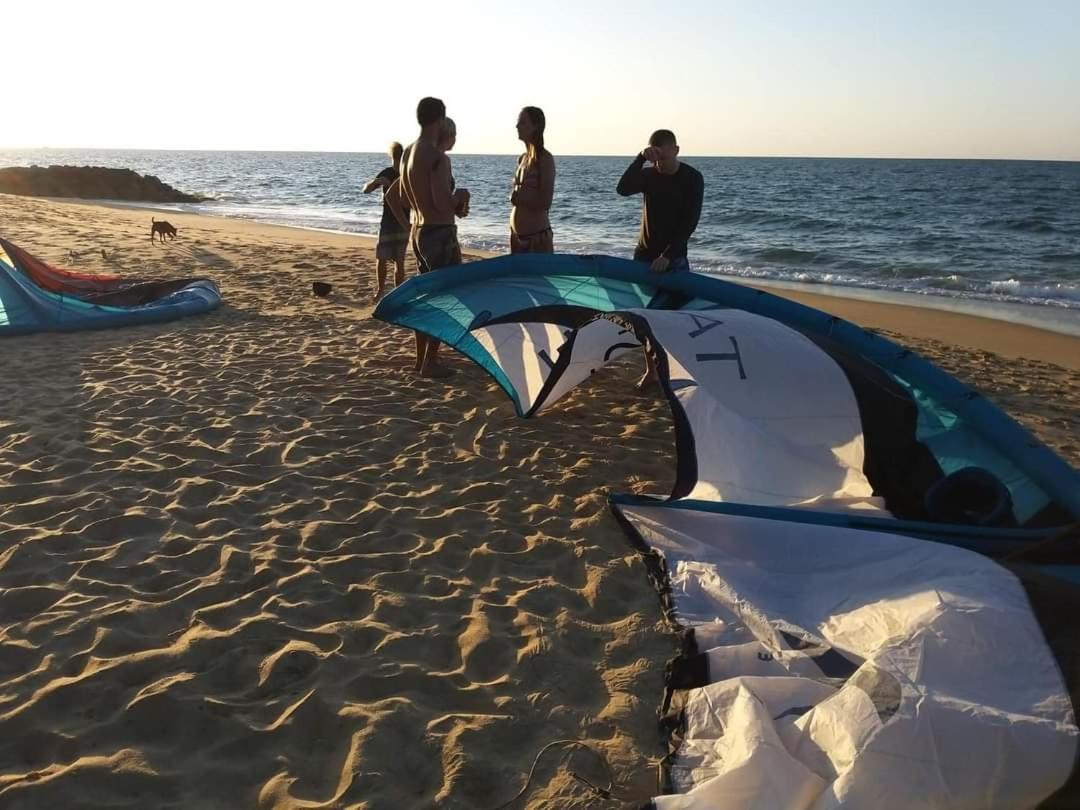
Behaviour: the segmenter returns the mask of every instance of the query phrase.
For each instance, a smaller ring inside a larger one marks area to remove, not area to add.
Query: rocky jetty
[[[200,202],[207,198],[181,192],[151,175],[141,175],[132,170],[89,166],[53,166],[12,167],[0,169],[0,193],[46,197],[60,197],[147,202]]]

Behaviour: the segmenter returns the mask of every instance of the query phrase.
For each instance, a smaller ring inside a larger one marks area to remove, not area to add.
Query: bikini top
[[[527,187],[530,188],[539,189],[540,185],[540,168],[539,161],[530,164],[527,153],[520,156],[518,160],[517,169],[515,173],[513,185],[514,190]]]

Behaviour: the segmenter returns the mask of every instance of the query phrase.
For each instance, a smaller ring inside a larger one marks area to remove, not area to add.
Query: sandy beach
[[[445,356],[456,373],[448,382],[419,379],[412,371],[411,335],[370,318],[375,278],[372,239],[169,212],[180,237],[163,245],[150,242],[150,211],[0,195],[0,234],[49,262],[79,270],[153,276],[208,276],[219,283],[226,303],[215,313],[159,326],[3,339],[0,351],[0,807],[366,808],[495,808],[517,794],[539,749],[558,739],[581,740],[603,754],[618,779],[617,793],[641,803],[655,792],[656,764],[665,753],[654,720],[666,662],[676,650],[646,572],[605,506],[608,491],[666,492],[673,477],[673,442],[667,404],[631,390],[641,362],[624,361],[600,385],[583,386],[545,417],[524,421],[484,372],[450,351]],[[966,315],[779,291],[893,337],[981,390],[1075,466],[1080,464],[1080,339]],[[605,784],[604,769],[588,754],[553,753],[540,762],[530,793],[513,807],[605,807],[571,773]],[[310,294],[315,279],[335,285],[326,300]]]

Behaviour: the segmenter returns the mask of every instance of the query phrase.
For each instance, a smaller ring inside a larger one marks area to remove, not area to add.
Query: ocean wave
[[[695,262],[694,269],[705,273],[745,279],[856,288],[923,295],[938,295],[991,302],[1016,303],[1080,310],[1080,285],[1061,283],[1040,285],[1013,280],[987,281],[969,278],[956,274],[891,280],[824,271],[793,271],[776,268],[729,263]]]
[[[1026,216],[1020,217],[990,219],[983,222],[984,227],[998,228],[1011,231],[1044,234],[1054,233],[1058,230],[1053,223],[1044,217],[1038,216]]]
[[[882,269],[889,277],[904,281],[915,281],[928,278],[943,277],[950,275],[941,271],[936,265],[909,263],[895,263],[887,263]]]
[[[1057,283],[1046,285],[1036,284],[1015,279],[1010,279],[1001,281],[991,281],[988,286],[993,292],[1035,300],[1058,300],[1072,303],[1080,308],[1080,285]]]
[[[782,228],[799,231],[822,232],[842,229],[846,226],[838,220],[816,217],[797,213],[752,209],[745,209],[726,213],[716,214],[715,219],[718,224],[739,225],[748,225],[764,228]]]
[[[770,247],[755,251],[754,256],[761,262],[771,262],[791,264],[831,263],[831,258],[823,251],[814,251],[788,247]]]
[[[1047,252],[1038,254],[1036,258],[1040,261],[1050,263],[1067,263],[1080,265],[1080,252]]]

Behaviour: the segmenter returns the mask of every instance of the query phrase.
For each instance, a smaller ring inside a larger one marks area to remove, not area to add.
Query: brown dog
[[[155,234],[159,236],[161,242],[165,242],[165,236],[168,235],[170,239],[175,239],[177,232],[176,228],[166,221],[158,221],[152,217],[152,221],[151,240],[154,240]]]

